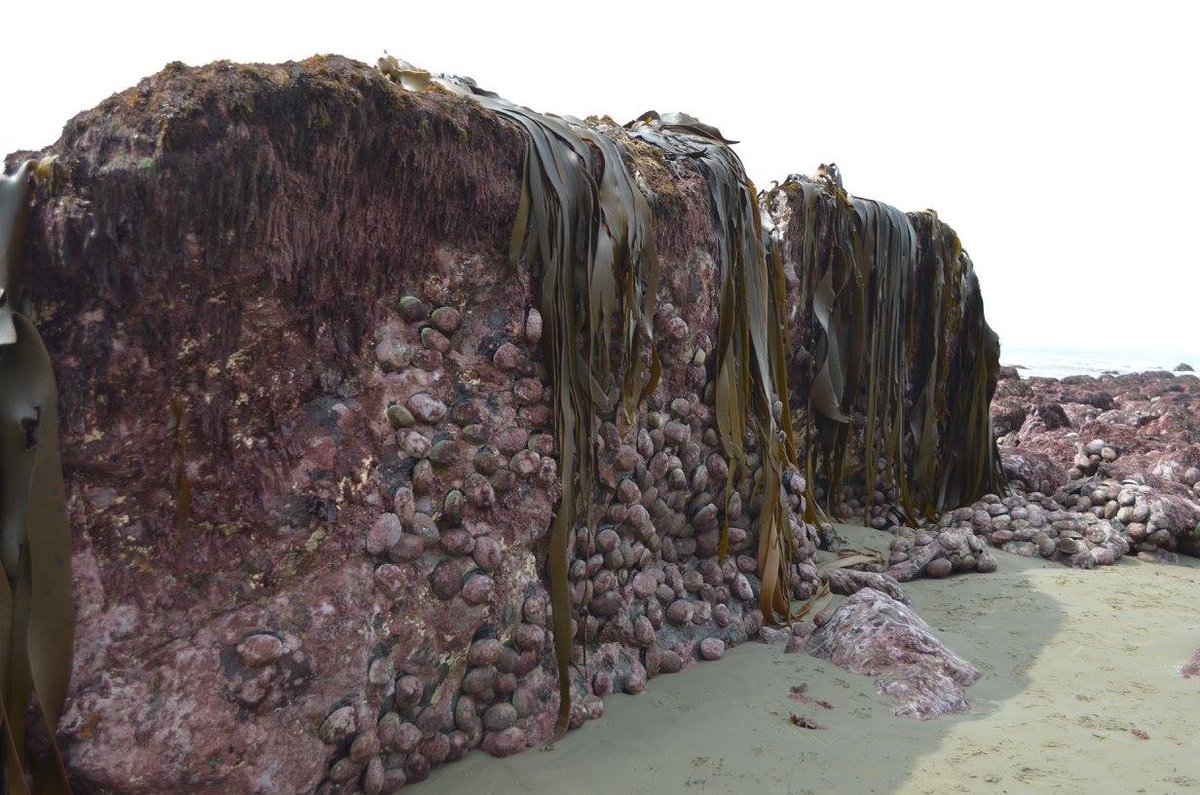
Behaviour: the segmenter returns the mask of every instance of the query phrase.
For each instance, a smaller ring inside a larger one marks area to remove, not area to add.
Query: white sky
[[[931,207],[959,231],[980,272],[990,322],[1009,345],[1199,352],[1200,256],[1189,240],[1200,213],[1200,52],[1198,16],[1187,2],[1069,3],[878,2],[744,3],[670,2],[470,2],[400,0],[379,6],[350,2],[122,2],[43,3],[36,10],[41,22],[19,23],[11,7],[0,61],[7,112],[0,128],[0,152],[39,147],[57,139],[65,120],[177,59],[195,65],[218,59],[275,62],[334,52],[373,63],[384,49],[425,68],[473,76],[484,86],[533,109],[581,116],[607,113],[624,122],[647,110],[684,110],[723,129],[760,185],[835,160],[850,191],[910,210]]]

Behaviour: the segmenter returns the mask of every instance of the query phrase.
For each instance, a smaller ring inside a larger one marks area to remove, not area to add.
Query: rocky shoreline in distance
[[[988,494],[975,503],[944,514],[936,527],[913,530],[892,519],[883,505],[870,505],[861,515],[865,523],[895,534],[888,573],[903,582],[919,576],[942,577],[956,571],[992,569],[984,544],[1019,555],[1051,559],[1080,569],[1111,564],[1130,553],[1152,562],[1173,562],[1178,555],[1200,555],[1200,378],[1161,371],[1100,377],[1022,378],[1014,368],[1004,368],[991,408],[993,427],[1011,494]]]

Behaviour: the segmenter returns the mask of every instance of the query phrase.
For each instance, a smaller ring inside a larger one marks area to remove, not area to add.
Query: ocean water
[[[1060,378],[1073,375],[1085,375],[1098,376],[1107,373],[1123,374],[1151,370],[1172,370],[1181,363],[1187,363],[1200,372],[1200,345],[1193,351],[1164,351],[1094,350],[1006,345],[1002,344],[1000,360],[1002,365],[1018,367],[1022,377],[1034,376]]]

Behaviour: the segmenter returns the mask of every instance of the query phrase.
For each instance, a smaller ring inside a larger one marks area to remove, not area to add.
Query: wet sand
[[[1200,790],[1200,679],[1183,679],[1178,672],[1200,642],[1200,560],[1180,567],[1129,560],[1087,572],[994,551],[1000,564],[998,572],[905,583],[913,608],[935,629],[946,644],[974,664],[983,676],[968,692],[973,711],[926,722],[892,716],[889,699],[876,693],[871,680],[803,654],[783,654],[783,644],[748,643],[728,651],[721,662],[698,663],[680,673],[653,678],[642,695],[607,698],[605,716],[569,734],[550,751],[533,749],[510,759],[495,759],[479,752],[437,770],[420,789],[430,793],[521,793],[527,795],[570,793],[792,793],[1176,793]],[[886,549],[889,536],[862,528],[839,526],[839,531],[853,546]],[[830,701],[832,709],[790,700],[789,689],[805,683],[809,697]],[[823,730],[799,729],[788,720],[791,713],[817,721]]]

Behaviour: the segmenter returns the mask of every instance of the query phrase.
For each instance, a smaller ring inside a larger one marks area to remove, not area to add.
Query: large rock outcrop
[[[433,88],[410,92],[376,69],[331,56],[278,66],[172,66],[69,122],[60,141],[39,156],[55,156],[55,179],[35,197],[29,239],[29,285],[61,389],[62,448],[74,542],[79,629],[71,696],[60,734],[77,788],[84,792],[391,792],[477,746],[503,756],[551,737],[559,701],[547,562],[552,521],[564,489],[559,366],[546,354],[557,331],[545,317],[545,262],[512,264],[509,240],[528,185],[527,134],[477,99]],[[597,120],[584,150],[600,192],[606,169],[625,168],[649,204],[660,275],[646,348],[614,354],[657,358],[660,372],[629,416],[608,384],[587,385],[596,424],[592,521],[567,530],[574,725],[600,714],[607,693],[640,691],[648,680],[755,635],[781,586],[760,587],[764,571],[800,600],[817,588],[810,561],[819,541],[809,484],[781,436],[807,413],[813,358],[798,342],[783,350],[746,325],[746,348],[728,361],[727,291],[761,287],[729,277],[731,257],[763,256],[756,221],[734,232],[713,185],[748,218],[758,218],[754,195],[710,127],[663,124],[632,132]],[[738,454],[719,414],[718,378],[753,349],[772,356],[745,379],[748,425]],[[754,297],[778,313],[807,301],[800,260],[768,258],[766,273],[787,291]],[[721,157],[698,159],[672,136],[699,135]],[[792,382],[791,399],[773,406],[770,380]]]

